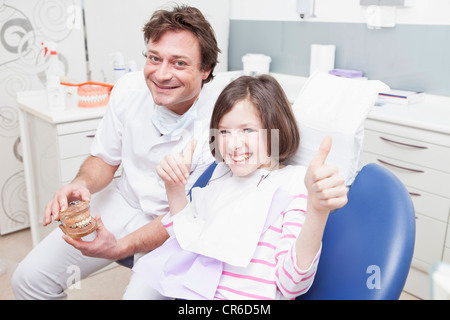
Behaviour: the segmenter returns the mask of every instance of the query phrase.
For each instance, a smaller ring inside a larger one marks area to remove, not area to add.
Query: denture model
[[[81,238],[86,236],[93,232],[97,229],[97,224],[95,219],[91,217],[90,212],[90,207],[89,202],[77,200],[70,203],[69,207],[65,210],[60,212],[60,220],[61,224],[59,226],[64,233],[75,239]]]
[[[77,92],[78,98],[78,106],[85,108],[99,107],[107,105],[109,100],[110,94],[113,87],[112,84],[90,81],[84,83],[78,84],[65,83],[61,83],[62,85],[71,86],[78,86]]]

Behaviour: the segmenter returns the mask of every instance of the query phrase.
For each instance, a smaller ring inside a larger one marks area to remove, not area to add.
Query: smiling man
[[[177,114],[181,115],[188,111],[197,98],[202,87],[202,83],[199,79],[206,80],[210,74],[210,70],[205,70],[201,69],[200,48],[196,37],[189,31],[181,30],[183,31],[169,31],[164,34],[156,41],[150,40],[148,46],[149,47],[147,61],[144,71],[146,82],[152,94],[154,102],[158,105],[162,105]]]
[[[11,281],[17,299],[61,299],[66,297],[64,291],[73,279],[71,272],[75,266],[82,278],[104,267],[113,261],[134,255],[135,259],[159,246],[167,239],[168,235],[160,221],[162,217],[169,210],[163,182],[158,178],[155,169],[163,156],[173,152],[182,152],[194,138],[199,141],[193,154],[191,172],[186,187],[187,191],[201,174],[214,161],[209,150],[208,138],[210,118],[218,93],[203,85],[212,79],[219,51],[213,29],[199,10],[186,6],[177,6],[172,11],[162,10],[155,12],[144,28],[144,38],[148,45],[147,56],[144,72],[130,73],[120,79],[114,87],[106,113],[99,126],[91,148],[91,154],[81,167],[77,177],[69,184],[58,189],[45,209],[44,226],[59,218],[60,211],[66,209],[71,201],[78,200],[90,201],[91,212],[98,224],[97,234],[88,239],[74,240],[57,229],[36,246],[19,265]],[[133,275],[124,297],[135,299],[160,298]],[[120,165],[122,169],[121,177],[112,181]]]

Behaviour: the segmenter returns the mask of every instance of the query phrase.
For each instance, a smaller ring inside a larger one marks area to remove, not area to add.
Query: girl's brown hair
[[[223,116],[231,110],[236,103],[243,100],[247,100],[255,107],[259,114],[262,123],[268,134],[267,141],[267,150],[274,150],[271,143],[278,143],[278,161],[281,162],[292,156],[296,153],[300,143],[300,136],[298,127],[290,104],[282,88],[275,78],[269,75],[262,75],[257,77],[243,76],[230,83],[222,92],[217,99],[212,116],[210,124],[210,148],[213,155],[217,160],[222,161],[220,154],[216,154],[215,150],[219,150],[217,144],[217,138],[211,133],[216,132],[220,121]],[[276,156],[273,153],[268,156]]]
[[[144,36],[146,43],[150,40],[157,42],[166,31],[178,31],[183,30],[191,32],[197,38],[199,42],[201,54],[201,71],[211,71],[208,78],[203,80],[203,84],[207,83],[213,79],[213,72],[215,67],[218,62],[218,53],[221,52],[218,46],[213,28],[203,15],[197,8],[182,5],[174,7],[172,11],[164,10],[157,10],[143,28]]]

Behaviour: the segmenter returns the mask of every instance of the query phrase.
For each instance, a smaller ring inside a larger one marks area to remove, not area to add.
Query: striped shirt
[[[320,254],[320,249],[307,271],[299,269],[296,262],[295,244],[306,217],[306,195],[301,194],[294,197],[288,208],[281,212],[276,220],[261,236],[251,262],[245,267],[237,267],[224,263],[223,270],[214,299],[256,299],[260,300],[273,299],[292,299],[307,292],[313,281],[317,267]],[[169,234],[174,237],[173,224],[169,214],[162,221]]]

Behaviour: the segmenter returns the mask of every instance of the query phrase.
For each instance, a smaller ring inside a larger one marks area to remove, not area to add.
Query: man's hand
[[[43,221],[43,225],[46,226],[52,222],[52,216],[55,221],[59,219],[59,213],[62,211],[67,209],[70,202],[76,200],[90,201],[91,194],[87,188],[80,184],[75,183],[71,183],[62,187],[56,191],[51,201],[46,205],[44,217]]]
[[[69,244],[78,250],[85,256],[108,259],[113,260],[117,260],[125,257],[120,256],[119,244],[117,240],[113,234],[106,229],[102,222],[100,216],[95,217],[98,226],[97,230],[97,237],[92,241],[84,241],[80,239],[73,239],[67,235],[63,235],[63,239]]]

